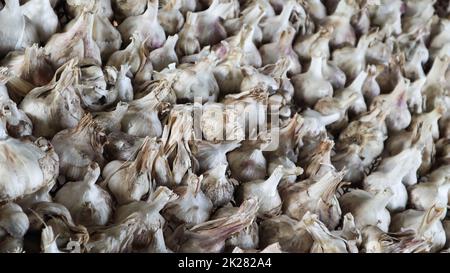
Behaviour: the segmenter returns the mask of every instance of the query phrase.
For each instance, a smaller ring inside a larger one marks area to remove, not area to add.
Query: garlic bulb
[[[108,99],[109,93],[107,89],[107,84],[103,72],[101,68],[97,66],[87,66],[80,69],[80,83],[78,84],[76,89],[82,102],[83,106],[89,110],[102,110],[110,99]]]
[[[445,213],[448,202],[448,198],[450,187],[449,174],[450,176],[450,168],[444,165],[430,173],[426,178],[426,182],[419,183],[413,186],[408,189],[409,193],[409,200],[411,207],[418,210],[425,211],[436,205],[437,207],[444,208],[443,217]]]
[[[240,145],[237,141],[223,142],[214,142],[200,141],[196,141],[191,144],[192,153],[195,158],[198,162],[199,166],[199,171],[204,172],[212,169],[220,165],[227,165],[227,154],[239,147]]]
[[[199,40],[197,38],[198,32],[197,28],[198,20],[198,14],[190,12],[187,12],[185,23],[183,27],[179,33],[179,40],[176,46],[176,51],[179,56],[183,56],[190,55],[200,52],[200,48],[201,49]]]
[[[274,12],[270,4],[265,1],[251,1],[246,7],[245,9],[241,10],[241,16],[238,18],[230,18],[224,22],[224,26],[227,32],[227,33],[235,35],[247,25],[253,28],[253,32],[248,37],[257,45],[261,44],[262,38],[262,31],[259,25],[259,23],[263,17],[270,17],[274,16]]]
[[[147,201],[135,201],[121,206],[115,211],[114,216],[114,223],[121,223],[125,221],[130,215],[135,214],[140,214],[143,222],[147,230],[156,231],[164,227],[165,219],[161,216],[160,211],[170,202],[175,200],[179,197],[166,187],[158,187],[151,195]]]
[[[83,12],[73,23],[69,24],[70,27],[63,32],[52,35],[45,45],[45,52],[49,55],[49,59],[54,67],[58,68],[73,58],[78,58],[80,64],[99,65],[102,63],[101,59],[100,50],[93,38],[94,18],[94,14],[90,12]]]
[[[202,223],[208,220],[212,209],[213,209],[213,205],[210,199],[205,195],[201,189],[201,185],[203,177],[202,176],[198,177],[193,174],[189,174],[186,180],[186,186],[179,186],[174,189],[174,191],[179,197],[179,198],[168,203],[163,210],[163,215],[168,221],[176,226],[180,224],[184,224],[189,227],[191,227]]]
[[[344,195],[339,198],[339,203],[341,206],[343,214],[349,212],[354,216],[356,227],[360,229],[364,228],[366,226],[375,226],[381,229],[383,231],[387,233],[391,219],[389,211],[386,208],[386,206],[393,196],[393,192],[388,188],[386,190],[379,192],[375,195],[365,191],[357,189],[344,194]]]
[[[29,227],[29,221],[27,215],[23,211],[21,207],[14,203],[10,202],[0,206],[0,240],[4,239],[4,237],[23,238],[27,231]]]
[[[239,232],[233,235],[225,241],[225,245],[227,248],[238,247],[243,249],[247,249],[258,248],[259,242],[259,228],[256,222],[256,210],[253,216],[254,218],[252,223]],[[219,219],[226,217],[230,217],[239,211],[239,207],[225,206],[219,209],[212,215],[211,220]]]
[[[167,104],[160,101],[155,93],[157,92],[152,92],[141,98],[128,102],[128,110],[121,120],[122,126],[122,130],[128,134],[140,137],[157,137],[161,136],[163,128],[158,116],[159,111],[161,111],[167,108]],[[165,88],[163,82],[161,88]]]
[[[376,79],[381,72],[376,65],[368,65],[366,70],[367,76],[362,88],[362,92],[365,100],[367,103],[367,105],[370,105],[375,97],[379,95],[381,91],[380,92],[380,87]]]
[[[115,110],[108,112],[99,112],[95,113],[94,118],[95,121],[98,125],[101,128],[108,134],[112,132],[120,132],[121,130],[121,121],[123,117],[124,117],[128,110],[128,105],[127,103],[119,102],[116,106]]]
[[[344,0],[339,2],[336,8],[332,14],[326,17],[322,21],[323,26],[329,26],[333,27],[333,32],[332,37],[330,41],[330,46],[334,48],[339,48],[343,47],[347,45],[354,46],[356,39],[354,30],[350,23],[351,23],[351,19],[357,9],[357,1],[352,1]]]
[[[294,51],[298,54],[299,58],[304,61],[308,61],[311,59],[311,55],[318,54],[316,53],[321,53],[324,58],[327,59],[330,57],[329,43],[333,29],[330,27],[326,28],[321,28],[315,33],[310,35],[300,36],[297,39],[293,47]]]
[[[232,177],[236,179],[240,182],[246,182],[266,178],[266,173],[267,163],[265,158],[260,147],[258,147],[257,143],[249,143],[243,145],[239,148],[235,150],[230,152],[227,157],[230,167]]]
[[[6,127],[8,135],[12,137],[18,138],[32,135],[32,131],[33,129],[31,120],[28,117],[22,110],[18,109],[16,104],[13,100],[5,99],[3,102],[1,97],[0,100],[0,108],[6,115],[5,120],[6,118]]]
[[[39,41],[38,31],[29,18],[24,13],[20,6],[19,0],[6,0],[5,5],[1,11],[0,9],[0,23],[3,27],[0,33],[1,40],[0,41],[0,56],[4,56],[10,51],[23,49],[30,46]]]
[[[3,201],[13,200],[28,194],[31,194],[46,186],[53,186],[58,175],[59,159],[49,142],[42,138],[37,139],[34,143],[30,141],[11,138],[6,135],[6,130],[4,122],[0,119],[2,124],[0,124],[0,143],[3,152],[0,154],[1,166],[0,170],[4,179],[1,184],[0,200]]]
[[[367,106],[364,99],[362,92],[362,88],[367,76],[367,72],[361,71],[348,87],[336,93],[336,97],[344,100],[349,99],[352,95],[356,95],[357,97],[348,110],[350,115],[359,116],[367,111]]]
[[[166,37],[164,30],[159,23],[157,14],[158,10],[159,0],[147,0],[147,7],[144,13],[140,15],[132,16],[127,18],[119,25],[118,29],[120,32],[124,41],[129,41],[130,39],[136,32],[140,34],[142,38],[146,41],[146,46],[151,49],[159,48],[165,43]]]
[[[133,86],[131,80],[127,75],[129,74],[130,66],[127,64],[120,66],[120,70],[118,71],[113,67],[106,67],[104,71],[106,81],[109,86],[111,84],[107,99],[108,100],[107,104],[111,104],[117,100],[124,102],[128,102],[133,100],[134,94]]]
[[[287,169],[291,169],[296,167],[295,163],[291,161],[288,157],[284,156],[282,157],[277,157],[270,161],[268,165],[268,170],[267,168],[268,173],[273,173],[274,170],[280,165]],[[293,174],[288,176],[283,177],[280,183],[280,187],[283,187],[283,185],[287,185],[295,183],[297,178],[297,175]]]
[[[170,35],[174,35],[181,30],[185,22],[184,16],[180,10],[182,8],[183,0],[169,0],[165,2],[161,9],[158,12],[158,20],[161,26],[164,30],[166,34]]]
[[[33,124],[33,133],[37,136],[43,136],[50,137],[59,131],[63,129],[75,127],[84,114],[79,97],[76,93],[76,89],[74,85],[76,83],[78,75],[76,74],[75,61],[71,61],[56,72],[54,77],[51,82],[47,85],[33,89],[20,103],[19,108],[25,112],[31,120]]]
[[[0,253],[23,253],[23,239],[21,238],[7,237],[2,240],[0,238]]]
[[[230,216],[208,221],[198,225],[196,225],[188,230],[185,230],[185,226],[181,226],[176,230],[175,230],[170,241],[171,245],[169,245],[174,251],[184,253],[202,253],[206,252],[211,253],[215,253],[222,252],[224,248],[226,239],[228,239],[231,235],[239,232],[249,226],[253,222],[256,212],[258,209],[258,202],[253,199],[248,199],[242,204],[237,212]]]
[[[262,32],[262,42],[265,43],[275,42],[279,38],[281,33],[287,29],[290,25],[289,19],[294,9],[302,8],[294,1],[289,0],[283,7],[283,9],[280,14],[272,17],[268,17],[262,20],[260,25]]]
[[[313,240],[300,221],[297,221],[283,214],[281,215],[266,219],[260,223],[260,246],[265,247],[277,242],[279,243],[282,250],[284,251],[298,253],[308,253],[312,246]]]
[[[89,239],[89,235],[87,229],[81,225],[75,225],[69,211],[62,205],[57,203],[41,202],[42,203],[37,203],[30,208],[30,213],[27,214],[30,222],[30,230],[37,231],[41,231],[46,225],[52,228],[55,234],[59,234],[56,238],[56,244],[60,249],[67,247],[70,242],[79,246],[83,246]],[[44,223],[43,219],[47,220]]]
[[[59,25],[58,17],[51,6],[50,0],[30,0],[21,6],[23,13],[31,22],[31,23],[36,29],[37,34],[40,42],[46,42],[53,34],[57,32]]]
[[[108,60],[107,65],[112,66],[119,70],[122,64],[126,64],[130,67],[130,71],[132,75],[136,74],[143,63],[147,62],[146,61],[142,53],[145,46],[145,41],[141,35],[137,32],[132,35],[130,43],[122,50],[117,51],[112,54]]]
[[[329,61],[325,59],[323,59],[322,70],[323,77],[328,81],[329,81],[332,86],[334,90],[338,90],[344,88],[344,87],[346,83],[346,76],[344,72],[331,61]]]
[[[277,189],[282,177],[284,176],[297,174],[301,172],[301,168],[285,169],[281,166],[278,166],[267,180],[255,180],[241,184],[237,191],[236,199],[238,202],[242,202],[248,198],[252,197],[256,197],[258,199],[260,206],[258,210],[258,216],[263,218],[273,216],[279,214],[282,206],[282,201]]]
[[[123,161],[112,161],[105,166],[102,172],[102,176],[116,200],[120,204],[125,204],[134,201],[139,201],[146,194],[153,191],[152,179],[151,172],[153,163],[159,149],[158,145],[154,140],[146,138],[140,148],[135,160],[122,162]]]
[[[294,184],[283,191],[281,195],[283,200],[283,212],[287,215],[294,219],[301,220],[306,213],[309,212],[317,214],[320,220],[331,230],[338,226],[341,216],[341,210],[336,196],[336,192],[342,184],[343,173],[336,173],[329,172],[315,181],[307,182],[305,181]]]
[[[236,180],[227,178],[225,174],[228,166],[227,164],[222,164],[217,166],[203,174],[204,177],[201,183],[201,189],[210,200],[215,207],[220,207],[230,202],[233,197],[234,187],[239,184]]]
[[[419,211],[410,209],[394,215],[391,222],[390,229],[395,232],[408,229],[413,229],[416,233],[416,238],[426,240],[430,246],[430,252],[436,252],[440,250],[444,247],[446,240],[446,236],[445,231],[440,220],[444,213],[444,209],[434,206],[426,211]]]
[[[330,83],[324,79],[322,72],[322,61],[323,57],[319,56],[312,56],[311,64],[307,72],[293,76],[291,79],[295,89],[295,99],[297,103],[301,104],[303,103],[309,106],[313,106],[318,100],[324,97],[333,95],[333,89]]]
[[[364,35],[359,39],[358,44],[356,48],[350,47],[345,47],[334,51],[332,57],[334,65],[335,64],[345,73],[348,80],[352,81],[365,69],[366,65],[366,52],[370,44],[375,37],[371,35]]]
[[[224,95],[232,93],[239,93],[243,75],[240,64],[242,63],[243,56],[243,52],[241,52],[241,49],[236,48],[231,50],[223,60],[218,63],[214,70],[214,76],[216,80],[221,93],[225,94]]]
[[[424,240],[416,238],[415,232],[411,230],[407,230],[400,232],[392,233],[394,232],[386,233],[384,232],[377,227],[373,226],[367,226],[362,230],[363,242],[363,248],[365,253],[416,253],[429,252],[429,248],[428,243]]]
[[[89,227],[89,226],[106,225],[112,214],[112,199],[109,193],[95,184],[100,174],[100,169],[97,163],[94,162],[89,166],[83,181],[66,183],[57,193],[55,197],[55,202],[62,204],[69,210],[76,224],[77,223]]]
[[[319,220],[317,215],[307,212],[302,219],[302,224],[304,224],[305,228],[311,236],[313,240],[313,244],[310,251],[312,253],[358,253],[358,248],[352,243],[342,238],[332,234],[320,220]]]
[[[262,60],[257,48],[255,44],[252,39],[253,35],[255,31],[255,25],[250,25],[244,24],[238,33],[234,36],[230,37],[226,40],[231,47],[238,47],[242,50],[242,54],[241,65],[247,65],[252,66],[258,69],[262,64]],[[261,15],[262,17],[262,12]]]
[[[112,5],[111,0],[98,0],[91,2],[93,1],[83,0],[67,0],[66,3],[66,8],[69,14],[73,17],[77,17],[86,8],[90,8],[90,5],[94,6],[95,12],[97,15],[110,19],[112,19],[113,15]],[[54,0],[49,1],[54,2]]]
[[[160,71],[167,67],[168,67],[169,64],[173,63],[178,64],[178,59],[177,55],[175,51],[175,46],[178,40],[178,35],[176,34],[173,36],[169,36],[162,47],[154,50],[150,53],[149,58],[155,71]]]
[[[274,40],[274,42],[263,45],[259,50],[262,60],[262,65],[273,64],[283,56],[287,58],[290,63],[290,67],[288,71],[292,76],[301,72],[301,65],[298,60],[298,56],[292,48],[292,42],[294,38],[295,34],[295,28],[289,27],[281,33],[279,39]]]
[[[225,2],[225,3],[218,0],[213,0],[210,6],[205,10],[196,13],[197,18],[196,27],[196,36],[201,46],[212,45],[219,43],[222,40],[226,38],[227,34],[225,29],[222,23],[222,18],[226,19],[227,15],[233,12],[231,8],[233,5],[233,3]]]
[[[100,166],[104,166],[103,148],[106,141],[106,136],[93,119],[91,115],[88,114],[81,119],[79,124],[74,128],[62,130],[55,135],[52,140],[52,144],[59,157],[60,167],[60,174],[73,181],[78,181],[82,180],[88,170],[91,163],[96,161]]]
[[[104,155],[107,160],[117,160],[126,161],[134,158],[137,153],[138,149],[142,146],[143,138],[135,137],[137,136],[132,136],[122,132],[114,132],[107,135],[107,141],[104,147]]]
[[[136,16],[141,14],[145,11],[148,4],[148,0],[112,0],[113,7],[116,12],[115,16],[119,19],[127,18],[131,16]]]
[[[353,108],[358,105],[356,102],[359,101],[361,106],[365,104],[364,100],[359,93],[352,92],[351,84],[349,88],[345,89],[345,94],[343,90],[341,94],[334,97],[326,97],[322,98],[315,104],[314,109],[320,113],[324,115],[333,115],[338,114],[339,116],[338,120],[329,125],[328,127],[331,132],[340,130],[345,127],[348,123],[348,112],[350,108]],[[347,98],[344,94],[350,95]]]

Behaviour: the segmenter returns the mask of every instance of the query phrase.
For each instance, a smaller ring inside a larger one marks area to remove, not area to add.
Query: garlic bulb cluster
[[[448,252],[450,245],[450,166],[450,9],[445,1],[425,0],[285,0],[66,0],[0,0],[0,207],[0,252],[87,253],[162,253],[185,252],[270,253],[379,253]]]

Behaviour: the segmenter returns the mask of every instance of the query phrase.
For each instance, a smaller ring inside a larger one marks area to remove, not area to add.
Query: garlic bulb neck
[[[314,77],[322,79],[323,78],[322,69],[322,63],[323,65],[322,57],[320,56],[312,56],[311,60],[310,69],[309,67],[308,73],[311,73]]]

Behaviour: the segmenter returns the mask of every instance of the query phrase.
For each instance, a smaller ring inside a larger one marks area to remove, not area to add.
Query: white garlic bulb
[[[252,145],[252,143],[244,143],[241,147],[230,152],[227,156],[228,161],[230,164],[230,168],[232,177],[236,179],[240,182],[244,182],[256,180],[266,178],[266,173],[267,163],[266,159],[257,143]]]
[[[116,132],[120,132],[121,130],[121,121],[124,116],[128,110],[128,104],[123,102],[119,102],[114,110],[109,112],[98,112],[94,114],[94,119],[95,121],[99,126],[101,128],[107,133]]]
[[[20,103],[19,108],[25,112],[31,120],[33,124],[33,135],[40,136],[52,137],[54,134],[63,129],[75,127],[84,114],[80,99],[77,93],[74,84],[76,83],[78,75],[76,74],[75,61],[71,61],[56,71],[52,81],[47,85],[33,89]]]
[[[152,166],[157,154],[159,147],[153,139],[146,138],[140,148],[135,160],[122,162],[123,161],[112,161],[104,167],[102,174],[109,189],[119,204],[125,204],[134,201],[139,201],[143,196],[149,192],[153,192],[152,178],[151,174]]]
[[[23,211],[21,207],[14,203],[10,202],[0,206],[0,240],[1,240],[8,236],[16,238],[23,238],[27,231],[29,227],[29,221],[27,215]]]
[[[59,157],[60,165],[60,174],[73,181],[81,181],[84,177],[92,162],[96,162],[101,166],[103,166],[105,162],[103,155],[103,150],[106,140],[106,135],[93,119],[91,115],[89,113],[81,119],[79,124],[74,128],[62,130],[55,135],[52,140],[52,144]]]
[[[238,182],[231,178],[226,178],[226,171],[229,164],[220,164],[203,174],[204,177],[201,183],[201,189],[205,194],[211,201],[215,207],[220,207],[230,202],[233,197],[234,191],[234,187],[237,186]]]
[[[118,29],[120,32],[124,41],[129,41],[129,40],[135,32],[138,32],[143,38],[146,42],[146,46],[151,49],[159,48],[165,43],[166,37],[164,30],[159,23],[157,14],[158,10],[159,0],[147,0],[147,7],[144,13],[139,15],[127,17],[119,26]]]
[[[57,15],[53,9],[49,0],[30,0],[21,6],[24,15],[30,20],[32,24],[36,29],[40,42],[45,42],[57,31],[59,27],[59,23]]]
[[[112,199],[109,193],[97,185],[96,182],[100,175],[100,169],[97,163],[93,162],[89,167],[83,180],[82,181],[66,183],[57,193],[55,197],[55,202],[62,204],[69,210],[76,224],[77,223],[88,227],[90,226],[105,225],[112,215]]]
[[[155,71],[160,71],[167,67],[172,63],[178,64],[178,57],[175,51],[175,46],[179,39],[177,34],[167,37],[167,39],[162,47],[161,47],[150,52],[149,58]]]
[[[379,228],[383,231],[387,233],[391,219],[390,214],[386,207],[393,195],[392,191],[389,188],[374,195],[368,192],[358,189],[350,191],[339,198],[339,203],[341,206],[343,214],[349,212],[354,216],[356,227],[360,229],[371,225]]]
[[[191,227],[202,223],[208,220],[213,207],[211,200],[205,195],[201,189],[201,185],[203,177],[202,176],[198,177],[194,174],[189,174],[186,180],[187,186],[179,186],[174,189],[174,191],[179,197],[179,198],[168,203],[163,210],[163,216],[170,222],[176,226],[180,224],[186,224],[186,226]]]

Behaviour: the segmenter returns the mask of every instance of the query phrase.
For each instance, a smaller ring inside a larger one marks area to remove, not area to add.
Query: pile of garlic
[[[450,215],[447,211],[450,193],[450,6],[447,1],[425,0],[8,0],[0,2],[0,193],[0,252],[135,252],[156,253],[179,252],[344,252],[450,252]]]

